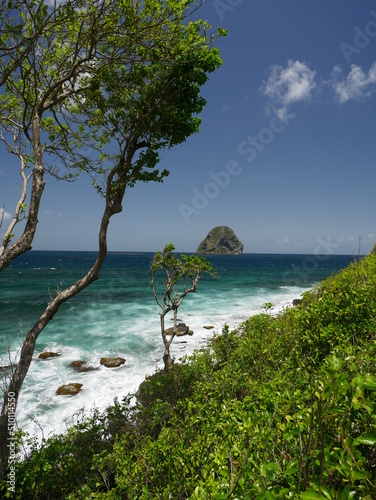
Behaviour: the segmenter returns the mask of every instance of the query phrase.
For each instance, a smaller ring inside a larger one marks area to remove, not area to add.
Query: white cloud
[[[353,65],[351,66],[351,70],[348,75],[344,77],[340,68],[337,66],[333,69],[332,76],[332,85],[339,103],[344,103],[352,99],[360,99],[371,96],[376,90],[376,63],[375,61],[366,74],[359,66]]]
[[[309,100],[316,85],[315,80],[316,72],[312,70],[303,62],[289,60],[286,68],[277,65],[271,66],[271,72],[267,81],[261,88],[262,92],[272,100],[274,105],[277,106],[277,115],[282,119],[288,116],[288,109],[290,105],[297,102]]]
[[[60,217],[62,216],[62,212],[61,211],[55,212],[52,210],[47,208],[47,209],[44,210],[44,214],[50,216]]]

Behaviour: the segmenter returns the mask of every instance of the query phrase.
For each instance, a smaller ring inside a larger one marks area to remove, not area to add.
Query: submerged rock
[[[59,353],[46,351],[41,353],[40,353],[38,357],[40,359],[47,359],[49,358],[61,356],[61,354]]]
[[[203,326],[204,329],[210,330],[214,328],[214,326],[210,325],[206,325],[208,326]]]
[[[57,389],[56,394],[61,395],[74,395],[81,391],[81,387],[84,385],[80,383],[71,383],[61,386]]]
[[[217,226],[210,231],[206,237],[200,244],[196,253],[201,254],[206,254],[210,255],[215,254],[230,254],[235,255],[243,253],[244,246],[237,237],[232,229],[227,226]]]
[[[103,357],[100,360],[100,364],[103,365],[108,368],[113,368],[118,367],[124,364],[125,364],[126,359],[119,357],[115,358],[111,358]]]
[[[86,372],[91,371],[99,369],[87,363],[88,362],[81,360],[77,360],[79,361],[74,361],[69,364],[68,366],[72,368],[78,372]]]

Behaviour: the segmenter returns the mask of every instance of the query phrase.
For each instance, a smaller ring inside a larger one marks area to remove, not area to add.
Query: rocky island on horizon
[[[211,229],[206,237],[200,244],[196,252],[197,254],[213,255],[217,254],[238,255],[243,253],[244,246],[237,237],[232,229],[227,226],[218,226],[212,229]]]

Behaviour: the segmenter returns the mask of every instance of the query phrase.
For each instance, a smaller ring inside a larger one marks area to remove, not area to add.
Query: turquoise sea
[[[55,317],[39,337],[33,362],[24,384],[18,407],[18,424],[30,433],[47,436],[51,433],[64,431],[67,425],[72,424],[72,417],[83,409],[88,413],[95,407],[102,408],[136,390],[144,377],[162,366],[163,345],[159,328],[159,310],[149,286],[152,253],[109,253],[100,279],[83,292],[62,306]],[[305,291],[335,272],[345,267],[353,260],[354,256],[324,255],[287,255],[245,254],[237,256],[210,256],[217,273],[216,278],[205,278],[200,281],[197,293],[187,297],[179,310],[179,318],[194,331],[194,336],[175,338],[170,352],[177,359],[201,347],[213,333],[220,333],[224,324],[234,327],[259,311],[266,302],[273,302],[275,312],[289,305]],[[0,361],[3,366],[9,364],[8,348],[9,344],[12,358],[16,360],[20,342],[30,326],[35,322],[57,288],[67,286],[84,275],[95,259],[94,252],[48,252],[32,251],[20,257],[0,275],[0,330],[3,340],[0,347]],[[60,385],[76,381],[84,385],[77,396],[58,396],[55,391]],[[110,370],[98,364],[102,356],[119,356],[126,359],[126,365]],[[98,369],[89,372],[77,373],[67,365],[74,360],[86,360]],[[44,350],[59,352],[62,356],[41,361],[37,356]],[[214,326],[211,331],[203,326]]]

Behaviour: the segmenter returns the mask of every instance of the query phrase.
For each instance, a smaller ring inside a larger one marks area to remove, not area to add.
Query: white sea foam
[[[54,325],[50,324],[42,336],[25,382],[19,401],[19,425],[32,434],[41,435],[41,428],[45,437],[52,433],[63,432],[69,424],[73,423],[74,415],[84,408],[88,413],[94,407],[102,409],[111,404],[115,398],[120,399],[129,393],[134,393],[146,375],[162,368],[163,345],[161,339],[157,306],[151,302],[144,304],[123,304],[71,305],[63,319],[56,319]],[[272,291],[259,288],[257,295],[234,289],[230,297],[224,293],[214,293],[188,299],[182,304],[178,316],[194,331],[194,335],[175,338],[171,348],[171,355],[178,359],[203,346],[214,333],[220,334],[225,323],[234,328],[250,316],[260,311],[264,302],[272,302],[274,306],[273,312],[280,310],[303,292],[305,288],[293,287],[285,287]],[[82,391],[74,396],[57,396],[56,391],[59,386],[72,382],[83,383]],[[99,361],[102,356],[121,357],[126,358],[126,364],[118,368],[110,369],[100,365]],[[67,365],[75,360],[84,360],[93,365],[97,370],[81,373],[77,372]],[[45,360],[37,359],[41,350],[57,351],[61,356]],[[210,331],[203,326],[214,326]]]

